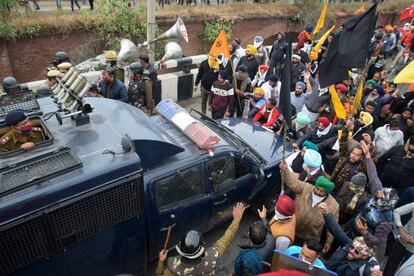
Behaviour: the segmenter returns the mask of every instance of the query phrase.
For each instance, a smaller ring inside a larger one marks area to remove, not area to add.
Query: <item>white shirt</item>
[[[270,97],[274,97],[276,99],[277,103],[278,105],[279,103],[279,99],[281,83],[279,80],[275,87],[270,86],[268,81],[261,86],[261,87],[264,91],[264,97],[266,100],[270,98]]]
[[[394,146],[400,145],[404,145],[403,137],[404,137],[403,133],[401,130],[393,131],[389,130],[389,124],[387,124],[382,127],[379,127],[375,132],[374,145],[376,148],[378,157],[385,153],[387,151]]]

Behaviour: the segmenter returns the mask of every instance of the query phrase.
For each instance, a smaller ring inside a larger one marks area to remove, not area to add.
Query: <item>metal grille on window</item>
[[[44,229],[40,216],[29,221],[24,222],[16,226],[0,232],[0,242],[1,246],[0,255],[0,275],[6,275],[18,269],[43,258],[49,255],[50,249],[48,242],[48,238]]]
[[[140,186],[137,180],[133,180],[116,186],[91,196],[81,199],[49,213],[49,217],[52,229],[55,233],[58,250],[63,249],[71,244],[94,235],[117,224],[140,214],[143,212],[143,203],[139,201],[143,196],[143,191],[140,190]]]
[[[0,99],[0,119],[6,116],[9,111],[16,109],[22,109],[27,113],[31,113],[35,111],[40,111],[40,107],[35,97],[34,93],[30,91],[31,92],[23,92],[15,94],[3,95]]]
[[[89,238],[122,222],[142,214],[144,210],[144,192],[139,175],[134,175],[108,185],[102,190],[89,193],[71,200],[56,208],[46,212],[42,211],[38,216],[11,226],[7,225],[0,230],[0,275],[9,274],[32,263],[54,254],[81,240]]]
[[[215,192],[222,191],[232,186],[233,182],[235,179],[235,171],[234,158],[230,157],[228,158],[224,158],[215,160],[209,164],[209,170],[210,176],[213,182]]]
[[[164,179],[157,182],[155,186],[156,188],[156,200],[158,209],[162,210],[177,203],[185,201],[193,198],[203,193],[203,176],[201,164],[200,165],[184,170]]]

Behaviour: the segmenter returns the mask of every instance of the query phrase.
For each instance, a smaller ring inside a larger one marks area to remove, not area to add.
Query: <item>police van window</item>
[[[175,206],[179,204],[203,195],[204,191],[203,175],[202,170],[202,164],[180,171],[175,174],[163,179],[156,182],[155,185],[156,201],[159,212],[168,208],[168,207]]]
[[[250,173],[250,167],[241,160],[230,156],[217,159],[210,162],[208,167],[210,179],[213,183],[215,193],[216,192],[222,191],[232,187],[234,181]]]

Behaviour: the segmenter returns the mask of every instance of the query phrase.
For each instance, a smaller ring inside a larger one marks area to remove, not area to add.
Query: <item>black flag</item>
[[[338,51],[339,37],[335,35],[327,50],[326,55],[322,61],[319,67],[319,76],[318,78],[321,89],[330,86],[328,85],[334,84],[338,82],[342,82],[344,80],[348,78],[348,69],[340,67]]]
[[[291,87],[291,71],[292,49],[292,44],[290,39],[289,41],[287,49],[283,67],[282,74],[280,95],[280,99],[279,108],[283,116],[287,126],[291,127],[292,112],[291,111],[290,89]]]
[[[365,67],[366,60],[368,57],[369,48],[371,39],[373,37],[377,16],[376,14],[377,4],[374,4],[369,10],[362,14],[355,16],[343,23],[341,35],[340,35],[338,51],[340,58],[340,65],[345,68],[361,68]]]
[[[328,48],[327,52],[319,67],[319,80],[320,86],[324,88],[348,78],[348,70],[354,68],[365,67],[366,61],[368,57],[368,53],[371,39],[373,35],[376,21],[376,12],[377,4],[374,4],[369,10],[362,14],[353,17],[342,24],[342,30],[339,36],[335,36]]]

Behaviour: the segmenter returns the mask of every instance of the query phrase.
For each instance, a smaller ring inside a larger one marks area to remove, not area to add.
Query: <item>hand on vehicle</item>
[[[258,212],[259,217],[262,219],[266,218],[267,214],[267,210],[265,206],[263,205],[261,210],[259,209],[257,210]]]
[[[30,142],[27,142],[23,144],[19,147],[22,149],[26,151],[28,151],[33,150],[35,146],[34,143]]]
[[[168,252],[168,250],[162,249],[159,253],[159,260],[160,262],[164,262],[167,258]]]
[[[242,218],[243,214],[245,210],[245,207],[243,203],[242,202],[238,202],[233,208],[233,218],[239,220],[239,222]]]

